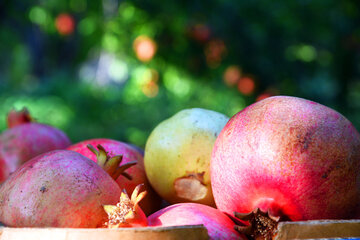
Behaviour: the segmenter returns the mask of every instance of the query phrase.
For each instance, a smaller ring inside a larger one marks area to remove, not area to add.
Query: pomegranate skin
[[[341,114],[320,104],[300,98],[284,96],[276,96],[254,103],[232,117],[222,131],[217,139],[212,153],[211,168],[211,179],[216,205],[220,210],[230,214],[234,212],[247,213],[258,207],[263,211],[268,211],[275,216],[282,216],[292,220],[329,219],[354,218],[360,198],[360,138],[359,134],[352,124]]]
[[[110,157],[118,155],[122,155],[123,157],[121,164],[124,164],[135,160],[138,163],[125,171],[132,177],[132,181],[121,175],[116,179],[116,181],[121,189],[125,189],[127,193],[131,194],[137,185],[144,183],[143,191],[144,189],[147,193],[145,197],[139,204],[141,208],[147,216],[161,208],[160,207],[161,203],[161,199],[155,192],[150,185],[147,179],[145,172],[144,164],[143,155],[138,149],[131,145],[126,143],[110,139],[100,138],[96,139],[91,139],[80,142],[72,145],[67,148],[69,150],[75,151],[89,158],[95,162],[97,161],[96,155],[88,149],[87,145],[89,144],[95,147],[100,144],[108,153]]]
[[[48,125],[32,122],[24,123],[5,130],[0,136],[0,183],[4,181],[7,177],[26,161],[40,154],[50,151],[60,149],[64,149],[70,145],[71,143],[65,133],[58,129]]]
[[[116,204],[120,196],[120,189],[114,180],[100,167],[96,163],[76,152],[64,150],[55,150],[38,156],[28,161],[13,173],[0,187],[0,221],[7,226],[14,227],[63,227],[80,228],[101,227],[105,221],[107,216],[103,209],[103,205],[108,204]]]
[[[154,213],[148,217],[148,226],[168,226],[191,225],[203,224],[208,230],[209,239],[248,239],[243,235],[241,235],[234,230],[234,223],[228,216],[217,209],[209,206],[197,203],[179,203],[177,204],[171,205]]]

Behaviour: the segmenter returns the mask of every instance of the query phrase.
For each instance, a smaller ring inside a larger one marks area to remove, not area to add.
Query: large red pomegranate
[[[2,185],[0,189],[0,221],[8,226],[15,227],[98,227],[104,222],[106,215],[102,206],[104,204],[113,204],[118,201],[120,194],[120,189],[114,180],[94,162],[78,153],[72,151],[62,150],[56,150],[38,156],[29,161],[24,164],[9,177]]]
[[[285,96],[269,97],[253,104],[233,116],[224,128],[217,139],[213,150],[211,164],[211,179],[214,197],[217,206],[220,210],[230,214],[234,212],[245,213],[252,213],[248,215],[237,214],[240,218],[256,222],[258,217],[263,219],[267,218],[267,211],[272,219],[280,218],[294,220],[354,218],[360,199],[360,135],[351,123],[339,113],[323,105],[300,98]]]
[[[0,136],[0,183],[4,180],[22,164],[26,161],[40,154],[57,149],[63,149],[70,145],[71,143],[69,139],[64,132],[51,126],[39,123],[33,122],[31,117],[28,111],[25,109],[21,111],[16,111],[14,110],[9,112],[7,120],[9,129],[5,130]]]
[[[28,161],[15,171],[0,187],[0,221],[6,225],[12,227],[70,227],[74,228],[87,227],[102,227],[106,220],[106,213],[103,208],[104,205],[112,205],[118,202],[120,195],[120,189],[118,185],[112,177],[117,170],[121,157],[116,157],[108,159],[102,164],[103,168],[88,158],[74,151],[62,150],[55,150],[38,156]],[[121,170],[123,171],[133,164],[124,164]]]
[[[168,226],[191,225],[203,224],[207,228],[209,237],[213,240],[218,239],[246,239],[245,236],[241,235],[234,230],[234,223],[228,216],[217,209],[209,206],[197,203],[181,203],[177,204],[171,205],[154,213],[148,217],[148,226]]]
[[[95,147],[100,144],[106,152],[106,154],[111,157],[117,155],[122,155],[122,163],[127,163],[135,161],[137,164],[128,169],[127,172],[131,179],[127,178],[123,175],[120,175],[116,180],[120,188],[121,189],[125,189],[128,193],[132,193],[136,186],[140,184],[144,184],[144,189],[147,193],[144,199],[140,202],[140,206],[147,215],[154,212],[160,208],[161,200],[159,196],[155,192],[150,185],[147,179],[145,172],[144,165],[144,161],[142,152],[133,146],[129,144],[111,139],[100,138],[98,139],[91,139],[80,142],[72,145],[66,149],[70,150],[75,151],[87,157],[96,162],[97,158],[95,154],[90,150],[89,151],[88,144]]]

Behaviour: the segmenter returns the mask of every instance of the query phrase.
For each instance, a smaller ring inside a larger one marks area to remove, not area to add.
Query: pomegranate
[[[34,122],[33,122],[29,113],[25,108],[21,111],[16,111],[14,110],[9,112],[7,120],[9,129],[5,130],[0,136],[0,183],[2,182],[23,163],[39,154],[58,149],[63,149],[70,145],[70,141],[64,132],[51,126]]]
[[[110,175],[117,177],[115,173],[119,173],[118,166],[121,161],[121,157],[117,156],[106,159],[102,165],[108,172],[105,171],[93,161],[74,151],[62,150],[55,150],[38,156],[28,161],[15,171],[0,187],[0,221],[6,225],[12,227],[70,227],[74,228],[89,227],[102,227],[106,219],[106,214],[103,208],[103,205],[115,204],[120,196],[120,189],[117,183],[112,179]],[[133,162],[120,167],[124,170],[134,164]]]
[[[351,123],[339,113],[323,105],[304,99],[286,96],[276,96],[267,98],[251,105],[232,117],[223,129],[215,143],[212,155],[211,166],[211,179],[214,197],[217,207],[222,211],[231,214],[235,211],[240,219],[247,220],[252,224],[246,228],[240,226],[239,231],[246,232],[252,231],[255,237],[263,232],[263,238],[271,238],[271,229],[275,228],[277,221],[283,219],[296,220],[353,218],[360,199],[360,135]],[[270,229],[261,232],[267,225]]]
[[[171,205],[154,213],[148,217],[148,226],[169,226],[188,225],[192,225],[203,224],[207,228],[210,239],[246,239],[245,236],[241,235],[234,230],[234,223],[228,216],[217,209],[206,205],[195,203],[180,203]]]
[[[140,188],[144,184],[139,184],[141,185],[137,185],[132,194],[130,199],[125,189],[121,192],[120,201],[115,205],[105,205],[104,208],[105,211],[108,215],[108,221],[104,224],[109,228],[132,227],[143,227],[147,226],[147,219],[145,214],[139,206],[138,203],[146,196],[146,191],[139,193]]]
[[[146,177],[144,166],[144,162],[142,152],[141,152],[133,146],[122,142],[110,139],[98,138],[100,139],[92,139],[83,141],[75,144],[67,148],[69,150],[75,151],[87,157],[96,162],[98,157],[86,146],[89,145],[96,146],[100,144],[104,148],[103,154],[111,156],[122,155],[124,164],[129,162],[136,161],[137,163],[136,165],[128,169],[127,172],[131,177],[131,180],[126,178],[124,175],[120,175],[116,180],[120,188],[120,189],[124,189],[128,192],[133,192],[136,186],[143,183],[147,194],[146,196],[140,204],[140,205],[144,212],[148,215],[153,212],[154,212],[160,208],[161,199],[151,187]]]
[[[210,180],[210,161],[212,149],[216,138],[228,120],[228,117],[220,113],[204,109],[196,108],[182,110],[170,118],[160,123],[151,133],[146,143],[144,156],[146,174],[152,186],[163,199],[172,204],[182,202],[193,202],[205,204],[211,206],[216,206],[212,194]]]

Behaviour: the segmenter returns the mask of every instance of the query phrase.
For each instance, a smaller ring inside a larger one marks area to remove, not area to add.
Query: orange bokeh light
[[[270,93],[266,92],[259,94],[256,99],[256,101],[260,101],[269,97],[274,96]]]
[[[242,73],[240,68],[239,67],[234,65],[235,66],[231,66],[227,67],[223,75],[223,79],[225,83],[229,86],[233,86],[236,85],[239,80],[240,80],[241,76]]]
[[[150,38],[144,35],[141,35],[136,38],[133,43],[133,47],[137,57],[140,61],[147,62],[151,60],[154,56],[156,52],[157,48],[157,46],[155,42]]]
[[[144,74],[143,79],[144,77],[143,82],[141,86],[141,89],[144,94],[145,95],[150,98],[154,97],[158,95],[159,89],[158,83],[159,75],[158,71],[155,69],[147,69],[147,70]]]
[[[226,52],[226,46],[223,40],[212,40],[206,45],[205,50],[205,54],[207,63],[209,67],[215,68],[219,66]]]
[[[157,83],[159,78],[159,74],[157,70],[153,69],[148,69],[147,74],[145,76],[145,82],[153,81],[153,82]]]
[[[273,87],[270,87],[268,88],[263,92],[257,96],[256,101],[259,101],[264,99],[270,97],[274,96],[279,95],[279,90],[277,88]]]
[[[253,93],[255,89],[255,82],[253,78],[249,77],[242,77],[239,81],[237,87],[238,87],[238,91],[245,95],[249,95]]]
[[[203,43],[209,40],[211,33],[210,29],[207,25],[201,24],[197,24],[192,27],[191,32],[192,37],[199,42]]]
[[[154,81],[150,81],[146,83],[142,86],[142,91],[146,96],[151,98],[157,96],[159,89],[158,84]]]
[[[62,13],[58,15],[55,20],[55,24],[56,28],[61,35],[68,35],[72,33],[73,33],[75,26],[75,22],[72,16],[66,13]]]

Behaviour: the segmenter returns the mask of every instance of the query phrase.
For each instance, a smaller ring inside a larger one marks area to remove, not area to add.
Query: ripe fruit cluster
[[[64,133],[55,128],[34,122],[26,110],[19,112],[13,111],[8,114],[8,129],[0,135],[0,181],[4,181],[0,187],[0,222],[11,227],[105,227],[112,228],[125,227],[168,226],[202,224],[207,228],[210,239],[270,239],[274,236],[278,221],[292,221],[320,219],[347,219],[360,217],[360,135],[351,123],[339,113],[318,103],[295,97],[277,96],[258,101],[229,118],[217,112],[197,108],[183,110],[158,125],[148,137],[144,151],[130,144],[110,139],[99,138],[86,140],[72,145]]]

